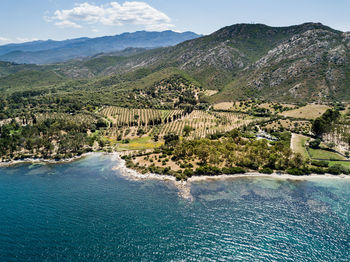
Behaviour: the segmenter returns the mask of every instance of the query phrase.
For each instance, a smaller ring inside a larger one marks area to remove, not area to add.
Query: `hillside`
[[[65,82],[80,80],[74,85],[69,84],[69,90],[82,90],[97,93],[102,97],[101,89],[92,88],[98,86],[110,95],[121,90],[133,90],[137,79],[137,89],[147,89],[158,82],[179,74],[192,81],[195,85],[207,90],[217,90],[216,94],[206,98],[202,97],[207,103],[226,102],[244,99],[259,98],[272,101],[301,102],[311,102],[350,101],[350,34],[337,31],[318,23],[305,23],[305,24],[287,27],[271,27],[259,24],[238,24],[223,28],[212,34],[187,41],[174,46],[148,50],[137,48],[131,48],[116,52],[99,54],[92,57],[74,60],[64,63],[47,66],[32,66],[31,70],[37,70],[42,71],[49,75],[51,71],[58,75],[56,85],[62,85],[59,90],[65,90]],[[11,70],[0,67],[0,74],[4,76],[12,73],[14,78],[23,70],[23,65],[13,65]],[[4,86],[4,82],[8,86],[8,81],[0,77],[0,88]],[[31,82],[24,87],[35,86],[35,82]],[[107,97],[109,101],[114,99]]]
[[[158,60],[153,55],[151,60],[144,60],[143,63],[153,64],[163,59],[168,66],[175,66],[189,73],[207,89],[220,89],[219,93],[213,97],[213,101],[226,101],[258,97],[271,100],[296,102],[306,98],[310,101],[349,100],[350,96],[349,88],[350,84],[350,58],[349,54],[350,48],[350,34],[334,30],[321,24],[308,23],[297,26],[276,28],[263,25],[256,25],[240,24],[224,28],[208,36],[185,42],[173,47],[161,50],[158,55]]]
[[[109,65],[99,72],[101,75],[120,74],[143,67],[154,68],[175,67],[188,73],[206,89],[216,89],[221,91],[210,99],[214,101],[229,101],[238,99],[261,98],[276,101],[282,101],[297,102],[306,98],[310,102],[318,102],[334,100],[350,100],[349,88],[350,82],[350,34],[337,31],[318,23],[307,23],[301,25],[286,27],[270,27],[258,24],[239,24],[224,28],[210,35],[184,42],[176,46],[152,50],[137,54]],[[89,71],[82,63],[75,67]]]
[[[175,46],[154,49],[132,48],[72,60],[63,63],[48,65],[21,64],[0,62],[0,149],[0,162],[32,156],[38,158],[63,159],[98,150],[109,151],[125,151],[128,166],[143,172],[179,172],[178,179],[185,179],[189,176],[204,173],[220,174],[257,170],[268,173],[278,169],[294,175],[328,172],[334,174],[348,173],[346,158],[349,153],[349,111],[348,104],[350,96],[349,87],[349,34],[337,31],[320,24],[309,23],[297,26],[277,28],[253,24],[239,24],[224,28],[211,35],[184,42]],[[282,162],[275,159],[277,152],[281,153]],[[136,155],[128,156],[128,151],[138,150]],[[251,152],[262,152],[261,157]],[[231,149],[232,144],[240,145]],[[318,105],[310,102],[323,102]]]
[[[62,41],[55,41],[51,40],[45,41],[38,41],[20,44],[12,44],[0,46],[0,60],[19,63],[36,64],[44,64],[61,62],[80,57],[85,57],[104,52],[110,52],[119,51],[130,47],[139,48],[152,48],[175,45],[184,41],[199,37],[197,34],[190,32],[179,33],[171,31],[155,32],[139,31],[134,33],[124,33],[120,35],[100,37],[96,38],[81,38]]]

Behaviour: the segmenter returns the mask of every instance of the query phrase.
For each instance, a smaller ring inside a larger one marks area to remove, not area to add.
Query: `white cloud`
[[[10,39],[4,37],[0,37],[0,43],[1,45],[6,44],[11,42]]]
[[[62,28],[79,28],[83,27],[73,22],[66,20],[61,21],[57,22],[54,24]]]
[[[15,38],[12,42],[15,43],[22,43],[27,42],[38,41],[38,39],[36,38],[26,38],[19,37]]]
[[[22,43],[27,42],[36,41],[39,39],[33,38],[23,38],[19,37],[15,38],[10,38],[0,37],[0,45],[4,45],[12,43]]]
[[[138,2],[135,1],[131,2],[124,2],[122,5],[117,2],[112,2],[108,4],[99,6],[94,4],[84,3],[75,6],[74,8],[66,10],[59,10],[55,11],[54,15],[50,17],[46,17],[45,19],[50,22],[54,22],[58,27],[67,27],[80,28],[84,25],[101,25],[110,26],[135,25],[141,26],[148,30],[166,30],[175,26],[171,24],[171,20],[167,15],[144,2]]]

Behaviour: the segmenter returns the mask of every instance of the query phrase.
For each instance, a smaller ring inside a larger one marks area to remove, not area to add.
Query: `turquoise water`
[[[324,179],[305,181],[278,180],[269,178],[240,178],[224,181],[197,182],[192,185],[191,192],[194,198],[192,202],[187,201],[178,196],[177,190],[170,182],[154,181],[129,181],[111,168],[115,165],[110,156],[102,155],[93,155],[73,163],[56,165],[22,165],[0,169],[0,261],[199,261],[350,261],[350,179]]]

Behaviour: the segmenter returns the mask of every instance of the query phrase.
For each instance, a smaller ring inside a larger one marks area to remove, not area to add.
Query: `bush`
[[[102,118],[98,119],[98,120],[96,124],[97,128],[104,128],[109,127],[109,122],[106,120]]]
[[[238,166],[245,167],[250,169],[257,170],[259,169],[259,165],[256,163],[250,160],[248,160],[246,159],[239,163],[237,163]]]
[[[321,167],[312,167],[309,169],[311,173],[318,174],[325,174],[326,172],[327,171],[323,168]]]
[[[162,174],[164,175],[168,175],[171,170],[171,168],[169,167],[165,167],[163,170]]]
[[[315,149],[319,148],[319,146],[321,142],[321,140],[319,139],[315,139],[317,140],[314,140],[309,143],[309,147]]]
[[[202,176],[204,175],[209,176],[221,175],[222,173],[221,169],[217,167],[211,166],[204,166],[197,168],[195,171],[195,175]]]
[[[260,170],[259,169],[259,173],[266,174],[272,174],[273,172],[273,170],[272,169],[267,167],[268,168],[264,168]]]
[[[304,175],[309,175],[310,173],[310,171],[308,169],[304,168],[303,169],[299,168],[289,168],[291,169],[287,169],[287,173],[291,175],[299,176]]]
[[[140,127],[137,131],[137,136],[141,136],[145,134],[145,131],[141,128]]]
[[[191,126],[187,125],[185,125],[183,129],[184,136],[186,137],[190,134],[193,129]]]
[[[339,164],[335,164],[335,165],[328,168],[327,171],[329,173],[335,175],[345,174],[349,174],[349,169],[348,169],[343,166]]]
[[[226,167],[222,168],[222,173],[225,174],[243,174],[247,171],[244,168],[240,167],[231,167],[229,168]]]
[[[186,181],[188,177],[187,178],[186,174],[182,173],[177,173],[175,174],[176,180],[180,181],[181,179],[181,181],[184,180]]]
[[[192,177],[194,175],[194,171],[192,169],[188,168],[186,168],[183,173],[186,177]]]
[[[176,144],[179,140],[179,136],[173,133],[168,133],[170,134],[165,135],[163,138],[165,142],[165,145]]]
[[[310,163],[314,166],[321,167],[328,167],[329,165],[330,164],[326,161],[320,161],[314,160]]]

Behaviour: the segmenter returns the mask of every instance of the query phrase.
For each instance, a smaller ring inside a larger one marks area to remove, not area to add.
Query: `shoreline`
[[[33,158],[28,158],[16,160],[12,160],[7,162],[0,162],[0,167],[7,167],[19,164],[28,164],[32,163],[47,164],[61,164],[73,162],[81,159],[90,155],[98,154],[111,155],[115,156],[115,160],[116,160],[120,163],[112,169],[121,171],[124,175],[137,180],[143,180],[150,179],[170,181],[176,181],[178,182],[174,176],[151,173],[142,174],[135,170],[130,168],[127,168],[125,164],[125,160],[122,159],[120,152],[88,152],[79,156],[75,156],[71,158],[57,160],[53,159]],[[257,172],[246,172],[248,173],[236,174],[225,174],[213,176],[193,176],[188,178],[187,182],[196,182],[206,180],[219,180],[236,178],[249,177],[264,177],[269,178],[292,179],[297,180],[311,178],[349,178],[350,180],[350,175],[340,174],[342,175],[324,174],[315,174],[296,176],[298,175],[292,175],[285,173],[279,173],[265,174]]]
[[[41,164],[61,164],[70,163],[81,159],[87,156],[95,154],[99,154],[112,155],[113,157],[112,161],[117,161],[117,164],[112,169],[120,172],[124,178],[135,181],[150,180],[156,180],[173,183],[178,190],[181,197],[188,200],[192,201],[193,197],[190,192],[191,188],[191,183],[201,182],[233,180],[243,178],[265,178],[285,180],[306,180],[330,178],[335,179],[350,179],[350,175],[343,175],[322,174],[324,175],[314,174],[298,176],[287,174],[276,173],[270,174],[263,174],[256,172],[249,172],[242,174],[223,175],[211,176],[193,176],[184,181],[178,181],[174,176],[151,173],[142,174],[133,169],[126,167],[125,162],[121,157],[121,153],[117,152],[108,153],[106,152],[89,152],[67,159],[58,160],[48,159],[39,159],[29,158],[18,160],[14,160],[7,162],[0,162],[0,167],[8,167],[20,164],[31,164],[36,163]]]
[[[187,182],[195,182],[207,180],[220,180],[236,178],[249,177],[256,177],[273,178],[299,180],[303,179],[326,178],[339,178],[350,179],[350,175],[340,174],[342,175],[335,175],[327,173],[325,174],[315,174],[296,176],[298,175],[292,175],[285,173],[279,173],[265,174],[257,172],[246,172],[248,173],[236,174],[229,174],[225,175],[225,174],[213,176],[193,176],[188,178]],[[177,181],[174,176],[151,173],[142,174],[133,169],[126,167],[125,162],[116,151],[117,159],[120,162],[114,169],[125,173],[125,175],[131,178],[143,180],[148,179],[166,180]]]
[[[267,178],[285,180],[303,180],[322,179],[326,178],[330,179],[350,179],[350,175],[338,175],[326,174],[322,175],[318,174],[314,174],[298,176],[287,174],[282,174],[276,173],[270,174],[263,174],[256,172],[250,172],[243,174],[222,175],[212,176],[193,176],[187,179],[187,181],[179,181],[173,176],[150,173],[142,174],[133,169],[127,168],[124,161],[116,151],[115,151],[116,159],[119,163],[112,169],[117,170],[126,178],[134,181],[151,180],[158,180],[167,182],[172,181],[179,192],[179,195],[185,199],[192,201],[193,197],[190,191],[191,189],[191,183],[199,182],[218,181],[232,180],[236,179],[245,178]]]
[[[70,158],[57,160],[53,159],[33,158],[29,158],[14,160],[4,162],[0,162],[0,167],[7,167],[14,166],[20,164],[34,164],[32,163],[41,164],[61,164],[73,162],[81,159],[89,155],[91,155],[99,152],[88,152],[79,156],[75,156]]]

